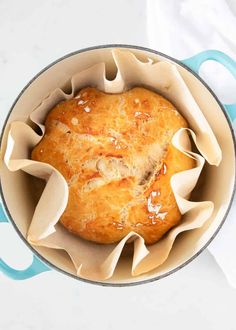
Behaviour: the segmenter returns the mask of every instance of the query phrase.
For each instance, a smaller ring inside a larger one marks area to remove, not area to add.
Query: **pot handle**
[[[209,60],[213,60],[220,63],[221,64],[226,68],[227,68],[236,80],[236,62],[230,57],[224,53],[220,51],[216,50],[208,50],[197,54],[194,56],[187,59],[180,61],[192,70],[197,73],[199,73],[200,66],[205,62]],[[224,104],[224,106],[232,122],[236,119],[236,103],[232,104]]]
[[[24,270],[17,270],[8,266],[0,257],[0,272],[1,272],[10,278],[16,280],[22,280],[30,278],[44,272],[51,270],[51,269],[47,266],[34,255],[32,263],[29,267]],[[0,203],[0,223],[3,222],[8,222],[8,219],[6,214],[5,213],[1,201]]]

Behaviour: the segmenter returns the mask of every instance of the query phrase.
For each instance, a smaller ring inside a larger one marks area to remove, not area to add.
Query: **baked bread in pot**
[[[138,233],[144,238],[146,244],[152,244],[156,242],[170,229],[181,221],[181,214],[176,203],[170,184],[170,180],[173,174],[193,168],[195,161],[174,147],[171,142],[173,135],[181,128],[188,127],[187,122],[170,102],[160,95],[144,88],[136,87],[120,94],[107,94],[91,87],[87,87],[81,90],[75,98],[59,103],[48,114],[45,124],[45,134],[41,141],[32,151],[32,159],[50,164],[62,174],[68,183],[69,191],[69,197],[66,209],[62,215],[60,221],[69,231],[85,239],[99,243],[108,244],[118,242],[131,231]]]

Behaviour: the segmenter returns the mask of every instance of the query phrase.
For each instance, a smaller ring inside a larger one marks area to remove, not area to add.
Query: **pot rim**
[[[49,261],[33,248],[22,234],[15,223],[11,215],[4,197],[1,179],[0,180],[0,195],[4,208],[11,223],[18,234],[23,241],[38,258],[51,268],[56,270],[63,274],[86,283],[95,284],[95,285],[111,287],[123,287],[139,285],[153,282],[166,277],[178,271],[187,265],[203,252],[216,236],[223,225],[231,208],[236,189],[236,169],[235,167],[234,186],[231,198],[227,209],[221,222],[213,234],[201,249],[190,258],[177,267],[176,267],[170,271],[152,278],[129,283],[130,282],[118,283],[100,282],[87,279],[72,274],[60,268]],[[196,73],[180,61],[170,56],[158,51],[146,47],[134,45],[122,44],[104,44],[106,45],[101,45],[84,48],[67,54],[50,63],[50,64],[45,67],[28,82],[18,95],[12,105],[4,122],[0,138],[0,145],[1,145],[5,129],[9,118],[16,104],[23,94],[34,81],[51,67],[65,59],[75,55],[89,51],[100,49],[115,48],[124,48],[144,51],[161,56],[181,66],[195,76],[211,94],[218,104],[222,111],[227,121],[231,134],[234,146],[234,157],[236,160],[236,141],[232,125],[224,107],[216,95],[203,79]]]

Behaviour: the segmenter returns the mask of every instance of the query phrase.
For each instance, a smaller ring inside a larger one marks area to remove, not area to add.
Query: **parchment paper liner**
[[[188,201],[187,199],[197,182],[206,158],[209,164],[218,166],[222,157],[220,148],[210,127],[183,80],[175,65],[165,61],[154,63],[147,59],[146,63],[140,61],[130,51],[114,49],[112,54],[117,70],[116,77],[112,80],[106,80],[106,74],[105,63],[99,63],[75,75],[71,79],[72,92],[67,94],[58,88],[51,93],[33,112],[29,113],[30,120],[39,126],[43,135],[45,129],[43,123],[48,112],[60,101],[73,98],[80,89],[87,86],[94,86],[108,93],[119,93],[132,87],[141,85],[157,91],[174,103],[178,109],[187,120],[192,129],[181,129],[173,136],[172,144],[182,152],[196,160],[196,168],[173,175],[171,179],[171,185],[179,208],[183,216],[180,224],[169,231],[167,235],[154,245],[146,246],[142,237],[134,232],[131,232],[117,244],[101,245],[86,241],[69,233],[58,221],[66,206],[68,197],[68,186],[62,175],[54,168],[47,164],[33,161],[29,159],[29,151],[41,140],[42,136],[37,134],[30,126],[22,122],[13,122],[9,132],[6,152],[4,158],[5,163],[10,171],[22,170],[47,182],[45,188],[37,205],[29,228],[27,240],[33,245],[43,246],[58,249],[64,249],[72,259],[78,275],[85,278],[96,280],[104,280],[112,276],[124,246],[129,239],[134,238],[134,251],[132,265],[132,276],[139,275],[154,269],[163,263],[167,258],[177,235],[184,231],[201,227],[212,213],[214,206],[211,201],[197,202]],[[201,155],[191,152],[188,130]]]

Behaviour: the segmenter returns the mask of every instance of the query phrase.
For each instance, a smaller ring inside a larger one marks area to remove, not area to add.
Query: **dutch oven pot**
[[[26,174],[20,171],[16,172],[9,172],[2,160],[1,169],[1,185],[0,190],[2,201],[0,212],[0,222],[9,222],[13,225],[20,237],[33,252],[33,262],[26,270],[15,270],[9,266],[0,258],[0,270],[6,275],[13,279],[22,280],[53,269],[80,280],[103,285],[118,286],[141,284],[160,279],[173,273],[185,266],[203,251],[217,234],[224,222],[231,206],[235,189],[235,140],[232,126],[232,122],[236,117],[236,104],[223,105],[209,87],[198,75],[200,66],[206,61],[211,60],[217,61],[226,67],[236,79],[236,63],[228,56],[221,52],[214,50],[205,51],[183,61],[178,60],[156,51],[138,46],[120,45],[105,45],[80,50],[67,55],[52,63],[35,76],[21,92],[12,106],[4,124],[1,140],[1,149],[3,155],[6,142],[7,131],[10,123],[23,117],[25,109],[33,109],[51,91],[65,82],[74,74],[84,68],[99,62],[104,61],[111,66],[111,49],[116,47],[128,49],[141,58],[149,57],[155,61],[165,60],[174,63],[177,67],[189,89],[208,121],[215,135],[222,150],[223,157],[219,167],[211,166],[205,165],[206,179],[201,191],[201,199],[214,201],[215,208],[213,214],[203,227],[181,234],[181,239],[175,242],[174,251],[163,265],[148,273],[132,278],[129,272],[124,271],[125,260],[120,262],[115,276],[105,281],[97,282],[79,278],[76,274],[72,266],[61,251],[39,247],[32,247],[26,240],[26,230],[27,206],[30,196],[24,193],[25,179]]]

